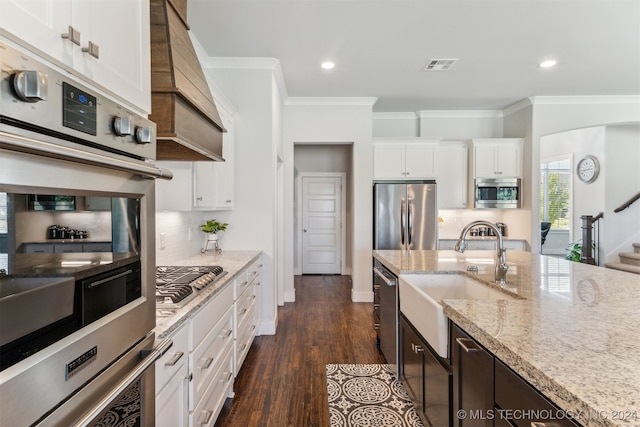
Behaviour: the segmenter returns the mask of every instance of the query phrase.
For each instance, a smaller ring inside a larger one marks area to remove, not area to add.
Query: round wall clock
[[[594,182],[597,178],[599,173],[600,168],[598,159],[592,155],[587,155],[580,160],[577,165],[576,172],[577,175],[580,180],[586,183],[590,183]]]

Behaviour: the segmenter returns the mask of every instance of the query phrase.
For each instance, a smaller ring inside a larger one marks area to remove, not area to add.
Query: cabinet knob
[[[69,25],[68,28],[68,32],[66,33],[61,34],[61,37],[68,40],[77,45],[80,46],[81,35],[79,31]]]
[[[87,53],[91,56],[97,59],[99,59],[99,46],[91,41],[90,40],[88,44],[86,47],[82,47],[82,52]]]

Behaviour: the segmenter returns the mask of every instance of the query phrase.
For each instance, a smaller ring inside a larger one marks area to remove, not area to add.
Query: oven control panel
[[[2,59],[0,74],[0,130],[23,137],[43,139],[41,135],[46,135],[48,142],[108,155],[120,155],[143,160],[156,158],[156,125],[151,121],[94,90],[62,70],[51,65],[25,50],[20,50],[0,40],[0,55]]]

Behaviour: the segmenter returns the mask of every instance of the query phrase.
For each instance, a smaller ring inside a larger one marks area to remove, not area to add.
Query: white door
[[[342,242],[342,177],[311,177],[302,177],[302,274],[341,274]]]

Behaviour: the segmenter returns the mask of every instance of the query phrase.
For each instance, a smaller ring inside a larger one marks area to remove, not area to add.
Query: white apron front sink
[[[512,300],[516,298],[462,274],[433,274],[400,274],[399,279],[399,296],[400,310],[438,354],[444,358],[448,358],[448,322],[440,301],[445,300]]]

